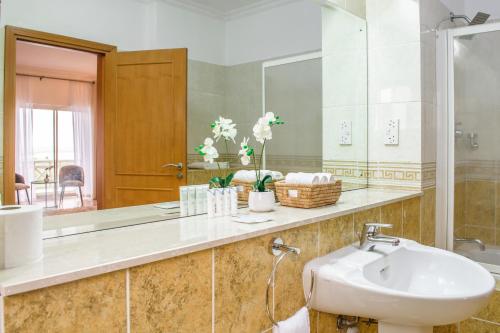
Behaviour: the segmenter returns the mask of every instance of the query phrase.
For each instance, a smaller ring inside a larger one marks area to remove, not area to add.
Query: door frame
[[[105,196],[105,166],[104,162],[105,120],[104,114],[106,108],[114,107],[114,101],[105,101],[104,96],[105,89],[113,89],[112,79],[113,73],[113,65],[116,60],[116,46],[99,43],[71,37],[39,31],[11,26],[5,26],[4,87],[3,160],[3,204],[15,204],[15,155],[16,79],[16,51],[17,41],[25,41],[66,48],[98,54],[98,62],[96,86],[97,93],[96,98],[96,113],[97,117],[95,134],[96,138],[96,197],[99,210],[103,207]]]
[[[436,246],[452,251],[454,240],[454,203],[455,181],[455,123],[454,60],[454,38],[474,34],[500,31],[500,23],[489,23],[480,25],[466,26],[439,31],[436,45],[437,73],[436,77],[438,102],[437,109],[437,157],[436,180]]]

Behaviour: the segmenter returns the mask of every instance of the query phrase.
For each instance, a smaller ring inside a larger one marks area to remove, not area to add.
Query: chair
[[[84,186],[84,170],[82,167],[75,165],[62,166],[59,172],[59,184],[61,188],[60,200],[59,205],[62,206],[64,198],[65,192],[65,187],[78,187],[81,201],[82,208],[84,205],[82,191],[82,186]]]
[[[19,206],[20,204],[20,198],[19,191],[20,191],[24,190],[26,194],[27,199],[29,204],[31,204],[31,201],[28,193],[28,189],[31,187],[25,183],[25,180],[23,176],[19,174],[15,173],[15,188],[17,196],[17,202]]]

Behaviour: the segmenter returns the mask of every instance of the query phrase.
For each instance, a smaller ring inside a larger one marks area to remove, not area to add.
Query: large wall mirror
[[[77,19],[69,26],[65,18],[54,20],[49,8],[37,8],[37,15],[32,20],[22,12],[29,0],[5,3],[2,15],[3,23],[12,27],[6,30],[3,198],[9,204],[38,204],[44,206],[46,237],[55,237],[175,218],[179,216],[174,202],[178,200],[179,186],[205,184],[221,171],[203,159],[194,149],[212,134],[210,125],[221,116],[237,124],[238,136],[227,148],[219,141],[223,173],[248,168],[229,156],[237,153],[244,136],[254,141],[251,128],[264,112],[273,112],[286,122],[273,133],[273,139],[264,152],[263,168],[281,172],[329,172],[343,181],[343,191],[367,188],[367,54],[365,8],[363,0],[351,1],[346,9],[326,1],[298,0],[263,6],[261,1],[192,1],[192,6],[156,1],[145,3],[131,0],[124,6],[102,8],[120,18],[113,27],[89,30],[86,23]],[[86,5],[62,4],[62,11],[73,12]],[[115,207],[138,206],[125,217]],[[94,223],[97,216],[106,222]],[[103,6],[99,1],[91,1],[96,6]],[[145,14],[138,19],[134,12]]]

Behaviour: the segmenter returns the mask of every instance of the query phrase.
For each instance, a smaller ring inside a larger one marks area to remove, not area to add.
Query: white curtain
[[[93,198],[95,197],[95,190],[93,185],[94,181],[94,161],[93,110],[92,104],[93,84],[82,82],[70,82],[70,109],[73,113],[73,128],[74,144],[75,164],[83,167],[85,178],[85,185],[82,192],[86,196]]]
[[[24,177],[27,184],[34,180],[34,167],[33,144],[33,115],[32,92],[32,82],[33,78],[20,76],[17,76],[16,81],[16,123],[15,134],[15,171]]]

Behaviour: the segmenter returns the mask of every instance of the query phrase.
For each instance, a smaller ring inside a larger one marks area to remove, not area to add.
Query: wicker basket
[[[246,181],[232,179],[232,186],[234,186],[237,188],[238,198],[239,201],[248,202],[249,194],[253,189],[253,187],[255,183],[255,181]],[[276,180],[272,180],[272,181],[266,183],[266,189],[271,190],[274,192],[276,200],[278,201],[278,198],[276,192],[275,186]]]
[[[275,183],[276,191],[279,200],[282,206],[287,206],[301,208],[312,208],[335,204],[338,200],[341,194],[342,186],[342,181],[338,179],[335,183],[319,184],[291,184],[281,181]]]

